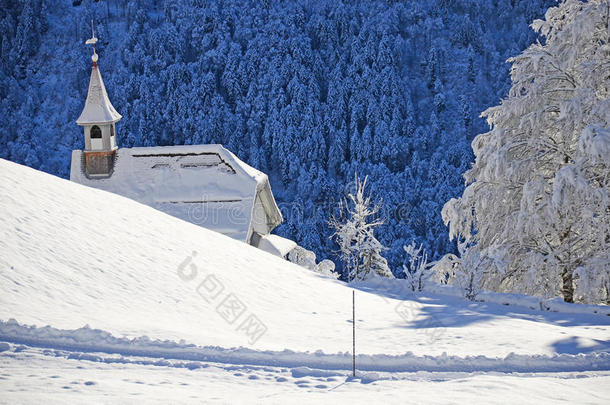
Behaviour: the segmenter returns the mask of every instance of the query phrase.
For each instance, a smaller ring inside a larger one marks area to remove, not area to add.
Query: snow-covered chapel
[[[70,180],[82,184],[122,195],[184,220],[224,234],[283,257],[296,246],[294,242],[269,233],[284,220],[272,193],[267,175],[246,164],[221,145],[212,144],[206,145],[118,148],[115,125],[122,117],[113,106],[107,94],[98,64],[98,56],[95,52],[96,39],[94,34],[86,43],[93,45],[92,67],[88,92],[83,110],[76,122],[84,131],[84,150],[74,150],[72,154]]]

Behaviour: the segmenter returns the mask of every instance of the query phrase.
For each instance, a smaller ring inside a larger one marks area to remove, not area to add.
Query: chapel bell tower
[[[92,59],[93,63],[87,97],[84,107],[76,123],[84,129],[85,148],[84,150],[86,174],[91,177],[108,177],[112,172],[117,147],[115,125],[122,117],[114,108],[109,99],[97,64],[98,56],[95,51],[95,44],[97,40],[94,33],[92,21],[92,38],[88,39],[85,43],[93,46],[93,52]]]

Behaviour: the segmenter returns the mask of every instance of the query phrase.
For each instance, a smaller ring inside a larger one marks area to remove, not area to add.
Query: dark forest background
[[[394,273],[400,277],[404,253],[402,246],[412,242],[423,243],[432,260],[455,250],[439,214],[444,203],[464,190],[462,175],[473,159],[470,143],[475,135],[487,130],[487,124],[478,117],[482,110],[499,102],[510,86],[507,58],[518,54],[537,38],[528,25],[555,2],[551,0],[276,1],[218,0],[98,1],[0,0],[0,117],[0,157],[69,178],[70,150],[83,148],[82,130],[74,122],[84,105],[90,72],[90,48],[83,43],[91,36],[90,21],[95,18],[100,68],[112,103],[124,117],[117,125],[119,147],[183,144],[221,143],[249,164],[269,174],[273,191],[287,221],[275,231],[316,252],[319,257],[335,258],[335,246],[326,220],[354,181],[354,173],[369,177],[369,188],[375,200],[382,202],[385,223],[378,231],[377,238],[389,248],[385,254]]]

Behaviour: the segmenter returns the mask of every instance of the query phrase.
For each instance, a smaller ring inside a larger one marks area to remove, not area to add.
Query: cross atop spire
[[[98,56],[95,51],[95,44],[96,44],[98,40],[95,36],[94,27],[94,22],[92,18],[91,22],[92,34],[92,38],[86,40],[85,44],[90,45],[92,45],[93,52],[92,57],[92,59],[94,66],[97,64]]]

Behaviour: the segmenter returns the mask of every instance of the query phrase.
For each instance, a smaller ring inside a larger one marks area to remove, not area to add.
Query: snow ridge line
[[[101,353],[164,359],[184,360],[194,362],[208,362],[243,365],[271,366],[292,368],[304,366],[317,369],[334,370],[349,370],[351,366],[351,353],[326,354],[321,351],[311,352],[296,352],[286,349],[282,351],[262,351],[246,348],[225,348],[214,346],[199,346],[165,340],[152,340],[145,336],[132,339],[115,337],[108,332],[86,326],[75,330],[61,330],[49,326],[41,327],[22,325],[12,319],[7,322],[0,321],[0,341],[40,348],[48,348],[81,353],[69,357],[83,360],[104,361],[98,356],[83,355],[82,353]],[[472,356],[462,357],[443,354],[439,356],[417,356],[409,352],[402,355],[362,354],[357,356],[357,368],[362,371],[399,372],[415,372],[419,371],[440,372],[483,372],[490,371],[510,373],[519,372],[610,371],[610,352],[597,352],[577,355],[561,354],[551,356],[543,355],[520,355],[512,353],[503,358],[491,358],[483,356]]]

